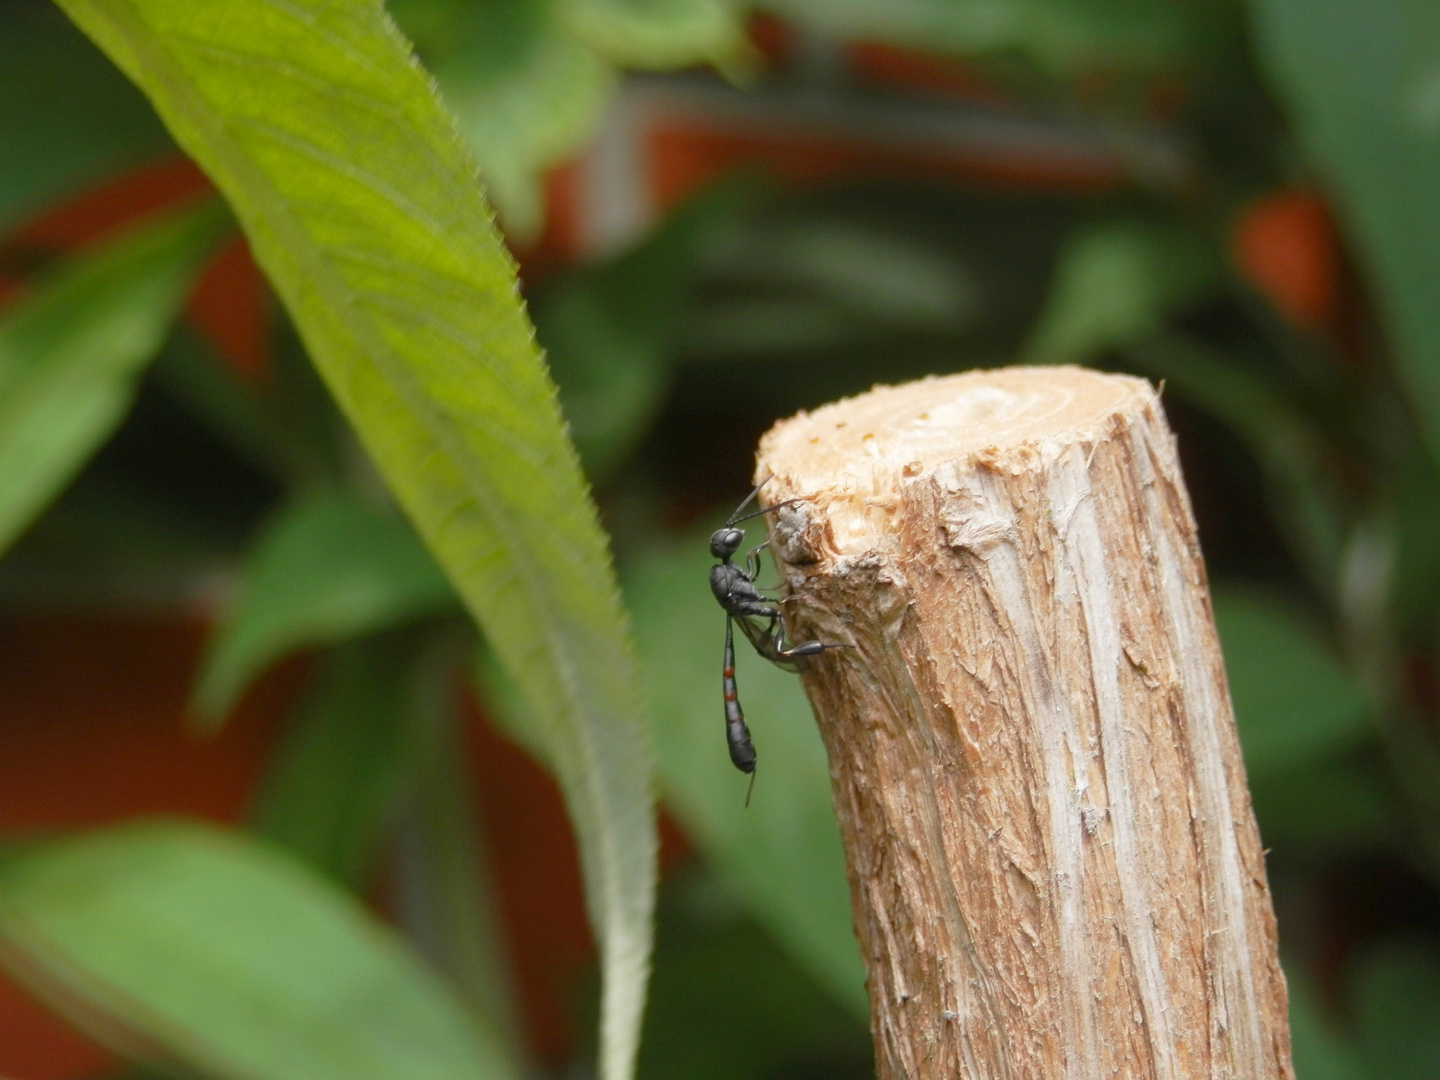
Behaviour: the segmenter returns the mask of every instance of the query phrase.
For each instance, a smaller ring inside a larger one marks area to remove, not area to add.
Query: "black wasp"
[[[768,539],[746,553],[744,568],[731,561],[746,536],[737,524],[803,500],[793,499],[741,515],[771,478],[767,477],[740,505],[721,528],[711,534],[710,551],[720,562],[709,570],[712,592],[726,613],[726,626],[722,683],[728,747],[732,762],[741,772],[750,774],[752,790],[757,758],[739,701],[734,671],[733,624],[737,622],[759,655],[787,671],[798,671],[798,660],[841,646],[809,640],[787,648],[778,602],[767,596],[756,583],[761,551],[769,545]]]

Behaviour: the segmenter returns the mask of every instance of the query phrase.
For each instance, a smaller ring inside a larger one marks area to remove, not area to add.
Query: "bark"
[[[808,662],[802,676],[829,754],[833,799],[845,846],[855,923],[865,960],[880,1078],[1292,1078],[1284,981],[1277,962],[1275,922],[1231,710],[1191,508],[1158,398],[1145,381],[1069,368],[981,371],[876,391],[780,422],[762,441],[757,472],[767,501],[802,500],[771,515],[773,550],[793,600],[784,605],[790,638],[848,643]]]

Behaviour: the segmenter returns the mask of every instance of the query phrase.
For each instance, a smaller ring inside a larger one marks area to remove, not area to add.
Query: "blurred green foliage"
[[[1440,190],[1440,16],[1417,0],[894,0],[392,0],[388,10],[439,88],[435,98],[378,6],[135,0],[63,0],[100,52],[48,2],[19,0],[0,11],[0,272],[21,286],[0,312],[0,600],[9,606],[187,599],[221,568],[233,583],[193,689],[194,721],[214,729],[257,675],[296,650],[314,653],[313,673],[243,830],[151,823],[7,849],[0,858],[0,958],[38,993],[133,1061],[222,1077],[501,1076],[532,1070],[520,1031],[453,700],[456,672],[475,669],[488,712],[558,776],[576,830],[602,962],[595,1047],[607,1080],[632,1074],[656,897],[651,782],[699,854],[660,889],[652,993],[638,1075],[745,1079],[866,1074],[865,999],[823,749],[795,680],[746,657],[740,675],[763,761],[751,809],[724,753],[717,700],[721,621],[704,585],[705,534],[746,488],[755,439],[775,417],[886,381],[1013,361],[1094,364],[1163,379],[1211,570],[1214,606],[1281,923],[1299,1080],[1421,1079],[1440,1070]],[[471,180],[472,157],[511,240],[532,241],[544,227],[543,175],[587,144],[640,68],[744,102],[812,102],[870,117],[974,116],[976,102],[875,87],[847,73],[838,41],[913,47],[987,89],[991,119],[1105,148],[1119,173],[1110,184],[1026,190],[897,175],[791,188],[761,176],[728,177],[676,207],[622,250],[523,282],[541,358],[505,251]],[[266,379],[244,379],[180,318],[183,297],[231,221],[218,202],[141,221],[122,234],[65,254],[27,248],[18,224],[180,145],[214,178],[279,296]],[[1320,244],[1324,311],[1298,319],[1244,248],[1258,226],[1281,260]],[[788,19],[803,61],[770,71],[743,29],[753,11]],[[404,903],[405,942],[355,904],[388,860]],[[1323,190],[1339,235],[1297,232],[1277,206]],[[185,487],[155,461],[201,461],[211,480]]]
[[[171,144],[162,125],[137,89],[74,29],[59,10],[50,4],[11,4],[5,13],[5,33],[0,36],[0,144],[6,148],[7,165],[0,173],[0,227],[8,231],[27,213],[44,206],[62,192],[79,190],[126,166],[134,166],[166,151]]]
[[[198,266],[225,226],[219,207],[207,206],[172,221],[141,227],[138,234],[107,243],[101,250],[38,281],[35,293],[0,322],[0,472],[11,478],[0,495],[0,551],[9,546],[37,514],[105,442],[128,412],[139,376],[152,359],[176,317]]]
[[[263,671],[296,649],[345,642],[455,605],[447,580],[405,523],[368,505],[349,492],[318,490],[285,508],[261,530],[243,573],[245,590],[216,626],[195,687],[191,710],[210,727],[224,722],[243,690]]]
[[[315,874],[279,852],[198,825],[148,822],[11,852],[0,870],[4,934],[17,948],[46,957],[32,984],[72,1007],[95,1008],[118,1028],[111,1039],[214,1075],[288,1075],[307,1078],[499,1076],[511,1074],[500,1038],[486,1020],[464,1009],[451,992],[396,938],[376,925],[355,900],[323,885]]]

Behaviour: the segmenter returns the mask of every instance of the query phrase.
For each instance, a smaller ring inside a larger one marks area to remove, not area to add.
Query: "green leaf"
[[[511,1061],[521,1061],[520,1027],[513,997],[513,983],[482,837],[476,827],[477,815],[468,769],[463,722],[457,706],[453,677],[459,652],[444,634],[433,634],[415,673],[416,698],[412,706],[413,773],[407,796],[396,860],[398,915],[412,941],[460,988],[466,999],[510,1037],[506,1047]]]
[[[825,211],[785,215],[761,212],[731,231],[706,259],[703,280],[704,306],[689,314],[682,329],[685,359],[749,357],[766,352],[891,348],[900,339],[973,332],[987,305],[997,301],[966,260],[933,236],[918,236],[903,226]]]
[[[749,48],[743,25],[744,12],[738,0],[559,0],[561,17],[577,36],[610,60],[623,65],[650,68],[668,68],[710,62],[724,68],[743,64]]]
[[[1061,253],[1047,304],[1021,355],[1030,363],[1081,363],[1106,351],[1141,340],[1157,330],[1171,311],[1216,286],[1220,275],[1217,261],[1200,236],[1176,226],[1123,219],[1082,228],[1071,235]]]
[[[891,0],[764,0],[761,7],[800,25],[842,40],[876,39],[930,51],[966,55],[1017,52],[1061,75],[1100,69],[1147,72],[1174,65],[1194,50],[1215,14],[1202,4],[1153,3],[1148,0]]]
[[[1426,0],[1250,0],[1259,57],[1282,101],[1289,107],[1302,147],[1328,182],[1342,220],[1374,282],[1374,294],[1397,356],[1400,378],[1419,419],[1432,455],[1440,461],[1440,224],[1440,9]]]
[[[0,560],[0,603],[52,609],[58,607],[189,610],[213,591],[213,583],[233,564],[235,540],[198,513],[177,510],[174,503],[131,485],[109,470],[87,469]]]
[[[710,873],[693,863],[668,877],[662,890],[651,1009],[647,1015],[639,1075],[642,1080],[734,1080],[741,1077],[823,1076],[845,1080],[873,1076],[874,1051],[864,1017],[845,1009],[767,935]]]
[[[1289,1000],[1289,1018],[1292,1054],[1296,1080],[1369,1080],[1370,1075],[1351,1041],[1326,1020],[1315,989],[1299,969],[1287,961],[1285,969]]]
[[[129,166],[164,152],[171,144],[148,103],[52,5],[35,3],[12,3],[4,6],[0,50],[0,147],[0,233],[5,232],[28,211]]]
[[[1335,595],[1352,506],[1334,468],[1334,452],[1308,415],[1290,402],[1282,390],[1252,368],[1192,339],[1178,334],[1163,333],[1127,349],[1124,356],[1138,368],[1230,428],[1255,457],[1265,474],[1270,496],[1278,506],[1274,517],[1311,582],[1323,595]]]
[[[344,643],[327,655],[320,678],[270,772],[251,819],[257,832],[290,848],[317,868],[363,895],[382,844],[394,850],[393,886],[398,918],[409,937],[499,1035],[499,1048],[513,1064],[520,1061],[518,1030],[486,865],[476,832],[453,689],[452,649],[448,647],[446,628],[421,625]]]
[[[306,495],[280,513],[263,531],[246,564],[242,592],[218,625],[207,646],[191,701],[191,712],[209,728],[220,725],[250,682],[274,662],[302,647],[338,642],[444,609],[454,603],[451,586],[407,524],[342,491],[319,491]]]
[[[1253,805],[1265,844],[1289,857],[1333,858],[1336,853],[1377,846],[1398,833],[1404,817],[1393,782],[1378,764],[1359,754],[1347,754],[1335,759],[1307,762],[1297,767],[1255,774],[1250,783]]]
[[[1393,533],[1385,539],[1393,551],[1393,567],[1390,574],[1390,607],[1401,648],[1424,649],[1434,640],[1437,616],[1440,611],[1440,474],[1434,462],[1421,446],[1414,444],[1414,451],[1393,475],[1393,511],[1385,524]]]
[[[133,399],[138,377],[160,347],[202,259],[227,228],[228,219],[218,204],[208,203],[202,208],[146,225],[83,256],[42,281],[33,292],[0,314],[0,552],[4,551],[72,479],[121,422]]]
[[[673,211],[644,241],[615,259],[570,273],[542,292],[533,309],[538,333],[559,386],[562,406],[588,474],[599,481],[608,478],[643,439],[669,385],[676,329],[687,306],[701,259],[720,233],[752,201],[753,185],[722,182]]]
[[[625,1080],[632,1072],[650,947],[656,860],[649,751],[633,659],[603,535],[516,292],[515,270],[492,224],[456,128],[377,2],[333,5],[325,0],[61,0],[62,6],[145,91],[176,139],[208,172],[229,200],[325,380],[375,462],[520,687],[564,791],[577,835],[604,976],[599,1073],[603,1080]]]
[[[666,314],[657,307],[652,325],[628,325],[592,280],[572,280],[548,293],[534,305],[537,331],[558,384],[570,431],[588,476],[600,484],[613,475],[644,438],[671,382],[661,322]]]
[[[643,551],[623,569],[624,588],[632,613],[650,709],[664,800],[709,862],[754,915],[836,998],[860,1016],[868,1015],[863,969],[853,933],[850,900],[838,830],[832,812],[828,760],[797,678],[744,651],[736,676],[759,758],[752,803],[745,808],[746,777],[732,767],[726,749],[720,683],[724,618],[708,588],[708,532],[694,534],[686,544]]]
[[[177,401],[241,457],[259,470],[280,478],[286,477],[289,463],[282,449],[286,432],[275,431],[247,388],[245,379],[194,330],[182,325],[176,329],[155,361],[152,372],[156,380]]]
[[[194,332],[182,325],[171,337],[152,370],[157,382],[183,407],[246,462],[292,487],[308,487],[335,482],[348,471],[342,465],[354,465],[354,446],[328,394],[307,357],[285,333],[277,334],[265,379],[247,379]],[[349,462],[339,461],[347,450],[352,455]]]
[[[1440,1074],[1440,952],[1431,941],[1395,940],[1377,947],[1362,962],[1354,977],[1354,1022],[1358,1043],[1373,1077],[1389,1080],[1430,1080]]]
[[[549,0],[496,0],[490,3],[466,5],[453,19],[443,52],[437,52],[433,67],[447,103],[456,112],[462,132],[479,163],[484,184],[509,230],[527,239],[537,236],[543,222],[543,173],[577,151],[597,125],[618,84],[617,72],[591,49],[556,24]]]
[[[130,1055],[170,1061],[210,1076],[240,1080],[476,1080],[510,1075],[494,1034],[475,1021],[401,942],[351,898],[288,856],[235,834],[192,823],[144,823],[22,848],[0,860],[0,956],[15,974],[103,1041]]]
[[[858,320],[914,332],[949,332],[973,319],[980,302],[972,272],[952,251],[896,228],[835,215],[785,222],[761,219],[750,224],[749,235],[739,235],[729,258],[741,262],[750,280],[778,293],[796,292],[824,299]]]
[[[377,850],[394,820],[403,785],[413,768],[410,724],[414,707],[416,654],[422,639],[412,630],[344,642],[323,658],[321,669],[269,770],[251,816],[252,827],[261,835],[287,847],[322,872],[358,891],[367,884]]]
[[[1365,696],[1333,650],[1320,640],[1304,617],[1276,597],[1216,587],[1211,598],[1225,657],[1227,676],[1248,771],[1253,777],[1305,765],[1361,743],[1371,732],[1368,723],[1369,708]]]

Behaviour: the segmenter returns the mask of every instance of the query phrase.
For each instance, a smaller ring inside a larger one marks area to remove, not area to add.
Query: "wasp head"
[[[710,549],[712,556],[721,559],[728,559],[736,552],[743,540],[745,534],[743,530],[730,526],[726,526],[713,533],[710,542]]]

